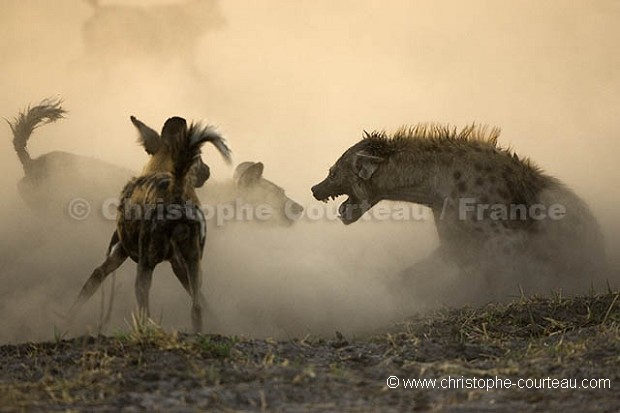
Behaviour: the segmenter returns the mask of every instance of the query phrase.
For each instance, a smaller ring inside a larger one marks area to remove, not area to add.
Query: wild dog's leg
[[[70,311],[73,314],[94,294],[105,278],[108,275],[114,271],[126,260],[128,256],[118,239],[117,233],[115,231],[110,245],[108,255],[103,264],[96,268],[82,288],[76,301],[73,305]]]
[[[190,296],[192,300],[191,316],[193,329],[196,333],[201,332],[202,328],[202,309],[206,304],[206,300],[201,290],[201,280],[200,261],[199,257],[191,257],[185,258],[178,247],[173,241],[173,253],[170,261],[174,272],[176,276]]]
[[[153,267],[142,262],[137,265],[138,267],[135,288],[135,292],[138,304],[138,309],[140,316],[148,317],[150,316],[149,305],[149,293],[152,281]]]
[[[174,273],[177,278],[181,283],[185,290],[191,295],[191,291],[189,281],[189,270],[186,263],[184,259],[175,247],[175,250],[172,255],[170,262]]]
[[[193,329],[195,333],[200,333],[202,330],[202,310],[205,299],[201,291],[202,277],[199,258],[195,257],[188,261],[190,291],[192,302],[192,307],[191,314]]]

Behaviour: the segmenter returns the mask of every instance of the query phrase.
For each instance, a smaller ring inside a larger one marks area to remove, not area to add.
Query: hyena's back
[[[595,286],[605,281],[609,274],[604,239],[600,226],[585,202],[572,191],[558,181],[540,192],[540,203],[548,206],[554,204],[562,205],[567,213],[558,219],[545,219],[541,221],[539,231],[532,235],[531,252],[536,255],[541,254],[547,262],[553,263],[558,277],[566,281],[566,289],[571,290],[574,284],[578,282],[591,284]]]

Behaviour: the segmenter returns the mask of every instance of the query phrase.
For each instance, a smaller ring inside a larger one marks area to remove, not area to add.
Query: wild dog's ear
[[[244,187],[251,187],[261,180],[263,174],[264,166],[262,162],[256,162],[247,168],[239,177],[237,182],[239,186]]]
[[[187,131],[187,121],[183,118],[175,116],[170,118],[166,120],[162,129],[161,136],[161,142],[170,148],[177,148],[181,145],[185,145],[184,135]]]
[[[144,147],[146,151],[149,155],[153,155],[158,152],[161,146],[161,139],[158,133],[133,116],[130,116],[130,119],[134,126],[138,129],[139,137],[138,142]]]
[[[364,151],[360,151],[356,153],[354,161],[354,168],[356,172],[361,179],[366,180],[370,179],[381,163],[385,162],[385,158],[373,155],[371,155]]]

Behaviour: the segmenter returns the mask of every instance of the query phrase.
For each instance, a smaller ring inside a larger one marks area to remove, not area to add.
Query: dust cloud
[[[0,114],[6,118],[50,95],[63,97],[69,118],[37,130],[28,145],[32,157],[56,150],[91,156],[138,172],[146,159],[128,119],[132,113],[157,130],[169,115],[213,121],[230,141],[236,161],[264,161],[266,176],[286,189],[289,196],[309,208],[318,203],[312,199],[309,188],[326,176],[328,166],[366,130],[394,129],[403,124],[432,121],[462,125],[474,121],[502,127],[500,143],[533,160],[548,173],[563,180],[590,204],[604,231],[612,264],[618,268],[619,223],[615,209],[620,197],[616,181],[619,147],[620,55],[615,53],[620,35],[620,6],[616,0],[552,1],[499,2],[486,0],[449,1],[309,0],[222,1],[216,4],[208,0],[108,1],[46,0],[5,0],[0,18],[1,89]],[[205,290],[212,310],[210,331],[232,334],[284,337],[309,334],[364,333],[408,316],[386,287],[385,279],[432,252],[438,243],[431,219],[402,222],[362,222],[346,227],[334,220],[303,220],[289,229],[239,224],[209,232],[204,263]],[[6,126],[0,144],[1,177],[0,218],[0,342],[49,339],[67,329],[62,318],[93,268],[101,262],[114,226],[112,222],[70,220],[65,211],[37,212],[28,207],[18,194],[17,183],[24,173],[11,145],[11,131]],[[165,263],[156,269],[151,295],[152,317],[170,328],[189,329],[189,300]],[[135,305],[133,286],[135,264],[128,262],[117,273],[117,292],[109,332],[124,328]],[[98,331],[100,295],[94,296],[68,334]],[[233,172],[208,148],[204,159],[211,164],[213,180],[228,180]],[[425,306],[452,304],[428,294]]]

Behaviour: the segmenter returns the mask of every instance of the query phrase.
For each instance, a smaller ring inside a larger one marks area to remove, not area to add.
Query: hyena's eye
[[[336,177],[336,172],[334,170],[330,170],[328,175],[329,179],[335,179]]]

